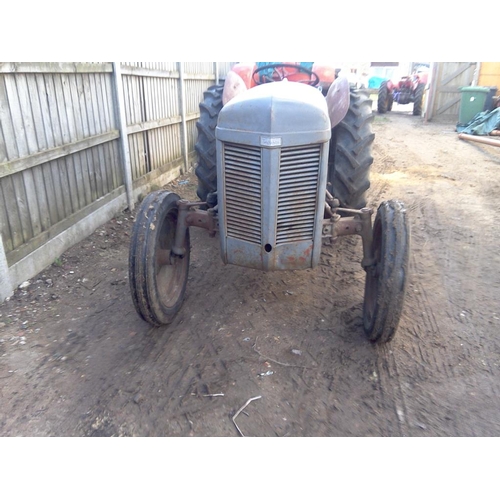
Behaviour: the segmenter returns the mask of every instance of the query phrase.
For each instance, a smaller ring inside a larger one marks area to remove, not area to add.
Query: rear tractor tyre
[[[383,114],[392,109],[392,104],[393,98],[391,93],[388,88],[388,81],[382,81],[379,87],[378,94],[377,103],[377,107],[378,113]],[[389,93],[390,95],[390,104],[389,101]]]
[[[407,218],[407,214],[402,202],[395,200],[382,202],[379,208],[374,223],[372,249],[375,260],[374,264],[366,269],[366,276],[363,315],[364,330],[370,340],[377,343],[384,343],[393,339],[398,326],[402,311],[408,276],[408,270],[410,247],[410,228]]]
[[[217,176],[216,143],[215,130],[217,125],[219,113],[223,106],[222,99],[224,85],[220,84],[209,87],[204,93],[204,100],[199,104],[200,112],[200,118],[196,124],[198,132],[195,148],[198,156],[198,164],[195,170],[198,181],[197,195],[201,201],[207,201],[207,196],[211,193],[217,191]]]
[[[366,199],[365,195],[370,186],[370,169],[373,162],[372,147],[375,135],[372,131],[372,124],[373,118],[372,103],[367,92],[362,90],[355,90],[351,88],[349,109],[345,117],[337,126],[332,129],[332,139],[330,145],[328,172],[328,189],[333,196],[339,200],[342,207],[358,209],[366,207]]]
[[[387,110],[388,112],[392,111],[394,99],[392,92],[390,92],[388,93],[387,102]]]
[[[419,84],[416,89],[415,92],[413,111],[413,115],[417,116],[421,116],[422,114],[422,107],[423,99],[425,88],[425,84]]]
[[[136,216],[136,220],[133,227],[129,253],[129,279],[132,298],[137,312],[145,321],[155,326],[160,326],[170,323],[180,308],[184,299],[188,275],[190,255],[190,246],[189,229],[187,229],[184,242],[185,254],[181,257],[172,252],[176,234],[178,211],[177,202],[180,198],[177,194],[166,191],[156,191],[148,195],[143,201]]]

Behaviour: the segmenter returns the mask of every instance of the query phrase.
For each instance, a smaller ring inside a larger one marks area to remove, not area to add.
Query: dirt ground
[[[411,108],[395,105],[391,114],[375,116],[373,127],[376,134],[369,205],[376,209],[381,201],[399,197],[407,206],[412,227],[411,275],[401,323],[393,342],[378,347],[364,337],[362,326],[363,278],[361,240],[355,237],[341,238],[336,246],[324,246],[320,267],[310,271],[265,273],[221,264],[217,241],[200,229],[192,229],[192,260],[185,303],[171,326],[154,329],[140,319],[133,308],[128,281],[128,245],[134,216],[126,211],[66,253],[0,307],[0,436],[239,436],[235,421],[244,436],[500,436],[500,262],[498,233],[500,149],[459,140],[453,124],[424,123],[422,118],[411,116]],[[194,199],[195,179],[188,175],[168,187]],[[252,398],[249,403],[233,422],[234,414]]]

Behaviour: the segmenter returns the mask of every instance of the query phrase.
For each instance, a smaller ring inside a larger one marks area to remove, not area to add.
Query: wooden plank
[[[28,83],[30,79],[34,84],[34,78],[30,75],[16,75],[16,80],[17,90],[19,98],[26,141],[29,153],[39,152],[39,141],[44,142],[44,137],[40,135],[40,128],[43,128],[43,123],[35,124],[36,119],[41,120],[37,89]],[[43,180],[40,168],[27,170],[22,173],[23,180],[30,220],[31,232],[32,236],[39,234],[42,230],[42,226],[47,227],[51,223],[47,219],[47,204]],[[42,223],[42,210],[40,207],[40,201],[43,206],[44,214]],[[38,117],[34,117],[38,111]]]
[[[35,166],[67,156],[71,154],[115,140],[119,137],[119,132],[116,130],[78,141],[54,148],[22,158],[17,158],[8,162],[0,164],[0,178],[31,168]]]
[[[8,218],[9,211],[8,204],[4,196],[3,185],[9,180],[5,179],[0,179],[0,229],[1,235],[3,239],[4,248],[7,253],[15,248],[9,222],[9,216]],[[11,214],[11,218],[17,215],[17,207],[14,207],[14,214]]]
[[[155,118],[153,95],[154,91],[152,85],[153,87],[153,79],[144,77],[141,80],[141,100],[143,105],[141,111],[142,111],[141,118],[141,123]]]
[[[155,170],[158,165],[158,150],[157,152],[158,147],[157,130],[147,131],[148,137],[148,146],[150,165],[150,171]]]
[[[59,117],[59,113],[57,105],[57,100],[54,75],[45,75],[44,79],[46,88],[47,105],[49,110],[50,126],[46,126],[47,142],[49,147],[55,147],[63,145],[63,136]]]
[[[91,96],[93,115],[93,124],[95,128],[95,133],[104,133],[104,129],[101,120],[101,114],[99,96],[97,85],[97,75],[90,75],[91,92]],[[93,170],[95,182],[95,192],[93,195],[93,200],[97,199],[102,196],[102,175],[100,169],[100,163],[99,148],[92,148],[93,166]]]
[[[96,75],[96,79],[98,91],[99,96],[101,105],[100,107],[101,117],[101,124],[103,125],[105,132],[111,129],[108,106],[107,98],[106,85],[105,81],[106,75],[100,74]]]
[[[7,156],[7,148],[3,132],[2,127],[0,127],[0,164],[7,162],[8,157]]]
[[[105,75],[104,77],[107,96],[106,97],[106,101],[108,104],[108,112],[110,127],[110,129],[117,129],[118,127],[116,112],[116,106],[114,94],[114,84],[113,80],[115,75]]]
[[[111,143],[113,150],[115,160],[116,182],[115,189],[125,184],[124,174],[121,166],[120,157],[120,153],[118,141],[115,141]]]
[[[68,162],[73,164],[73,175],[71,175],[71,180],[74,184],[72,189],[73,195],[72,203],[73,205],[73,211],[77,211],[85,206],[85,188],[83,178],[83,171],[85,167],[82,162],[83,158],[80,153],[76,153],[68,157]],[[74,125],[74,136],[72,136],[73,141],[83,140],[84,136],[83,130],[82,113],[78,96],[77,79],[80,75],[71,74],[67,75],[68,87],[68,92],[73,113]]]
[[[64,209],[64,218],[68,217],[73,213],[72,209],[72,205],[68,172],[68,168],[66,158],[61,158],[56,160],[57,168],[59,175],[58,179],[60,184],[60,188],[61,198],[63,203]]]
[[[143,176],[134,181],[134,189],[152,183],[162,176],[170,172],[175,172],[174,178],[180,175],[182,167],[184,161],[182,158],[178,158],[178,159],[163,165],[156,169],[149,172]]]
[[[29,240],[33,235],[29,207],[27,203],[27,196],[25,188],[24,180],[21,173],[9,177],[12,179],[13,187],[13,194],[16,205],[17,204],[21,226],[20,228],[15,227],[14,231],[22,235],[22,241],[25,242]]]
[[[84,78],[88,75],[77,75],[76,81],[77,97],[78,105],[80,110],[81,126],[81,134],[84,139],[91,137],[89,126],[87,108],[85,87],[84,86]],[[81,166],[81,178],[82,186],[80,187],[81,195],[81,207],[88,205],[92,202],[91,193],[89,168],[88,151],[84,150],[79,153]]]
[[[109,143],[100,147],[102,151],[102,156],[104,159],[101,165],[103,182],[103,195],[104,195],[111,191],[112,182],[110,168],[111,158],[109,154]],[[106,130],[110,130],[112,126],[111,123],[109,93],[107,87],[107,80],[109,75],[102,74],[99,75],[101,83],[101,90],[103,106],[103,114]]]
[[[44,131],[39,136],[39,146],[43,143],[43,149],[47,150],[55,147],[49,106],[48,101],[48,91],[44,74],[33,74],[36,84],[38,96],[38,101],[40,108],[41,122],[40,126]],[[43,164],[40,168],[44,189],[44,199],[39,199],[42,229],[45,230],[58,220],[56,201],[52,177],[51,168],[50,164]],[[34,121],[39,121],[39,118]],[[43,141],[42,136],[43,134],[44,142]]]
[[[67,144],[71,143],[70,126],[68,122],[68,116],[66,112],[66,108],[63,87],[64,87],[64,83],[62,79],[62,75],[56,74],[53,75],[53,79],[55,91],[55,105],[57,110],[57,114],[59,122],[61,134],[62,144]]]
[[[54,146],[54,142],[50,118],[50,113],[45,79],[43,74],[37,74],[27,77],[35,83],[30,90],[30,94],[39,96],[34,104],[33,111],[35,118],[35,126],[38,132],[37,134],[38,146],[40,150],[46,150]],[[57,211],[50,166],[48,165],[43,165],[34,169],[35,182],[37,186],[43,186],[43,189],[37,189],[37,193],[40,210],[40,216],[41,230],[44,231],[57,221]]]
[[[51,163],[46,163],[40,167],[42,171],[46,196],[48,201],[47,210],[47,216],[49,219],[49,225],[56,223],[59,219],[57,206],[57,202],[52,175],[52,167]]]
[[[96,93],[95,93],[98,105],[98,122],[100,125],[100,129],[103,133],[110,128],[107,120],[105,98],[105,94],[103,91],[103,84],[102,75],[94,75],[95,77]],[[96,166],[97,181],[97,193],[100,198],[106,193],[107,187],[106,159],[104,155],[104,151],[102,147],[96,148],[99,160]]]
[[[69,140],[65,142],[75,142],[80,139],[78,136],[76,129],[76,111],[71,96],[71,88],[72,84],[71,79],[72,75],[60,74],[61,83],[61,87],[63,99],[59,100],[59,116],[62,116],[65,125],[69,135]]]
[[[38,152],[38,143],[32,110],[34,109],[34,103],[36,96],[31,94],[27,81],[27,75],[16,75],[16,80],[17,92],[21,111],[23,126],[26,142],[27,152],[30,154]],[[22,172],[24,188],[29,215],[29,222],[30,226],[29,233],[31,237],[41,232],[40,210],[39,207],[37,191],[43,196],[43,183],[37,187],[35,183],[34,171],[30,169]],[[37,173],[40,173],[39,168]]]
[[[88,132],[89,136],[97,136],[94,112],[94,107],[92,97],[91,79],[89,75],[82,75],[82,78],[84,91],[87,120]],[[89,148],[86,151],[88,174],[90,187],[88,194],[89,198],[87,204],[98,198],[97,197],[97,190],[94,165],[94,150]]]
[[[28,89],[28,93],[31,106],[31,112],[33,120],[34,132],[37,146],[36,151],[31,152],[39,152],[48,149],[47,143],[41,102],[37,78],[43,75],[25,75]]]
[[[120,73],[114,73],[106,78],[107,99],[108,103],[110,118],[110,122],[112,129],[120,129],[120,137],[123,131],[119,128],[121,123],[121,119],[124,119],[123,106],[123,78]],[[108,166],[110,183],[109,192],[115,189],[121,184],[119,174],[122,169],[122,165],[120,161],[119,150],[115,148],[113,142],[107,145],[109,153],[110,163]],[[123,159],[124,168],[126,168],[130,177],[130,154],[128,150],[122,155],[127,157]],[[121,137],[116,143],[121,146]],[[126,195],[130,206],[129,194]],[[126,130],[126,123],[123,124]]]
[[[127,65],[121,64],[121,71],[123,75],[138,76],[146,77],[167,78],[171,78],[175,79],[178,78],[178,71],[170,71],[156,70],[145,68],[134,67]]]
[[[60,127],[61,137],[57,139],[60,139],[64,145],[71,144],[70,124],[66,110],[67,107],[65,103],[63,75],[55,74],[53,77],[55,92],[55,104]],[[62,218],[69,216],[72,211],[71,194],[69,190],[68,169],[66,162],[62,157],[55,160],[56,170],[56,184],[58,188],[58,195],[62,201],[63,211]]]
[[[30,152],[24,124],[24,118],[28,121],[26,106],[29,106],[29,100],[26,104],[27,97],[22,85],[17,86],[16,75],[5,75],[5,79],[7,94],[12,122],[15,134],[15,143],[17,147],[17,154],[21,156],[27,156]],[[14,191],[18,206],[21,224],[20,230],[23,237],[23,241],[26,241],[33,236],[32,221],[25,184],[25,180],[21,173],[12,176]],[[26,176],[28,191],[33,189],[32,174]]]
[[[107,127],[110,130],[118,126],[117,125],[114,115],[114,109],[115,105],[113,93],[111,87],[111,80],[115,76],[106,74],[102,76],[102,84],[103,98],[105,105],[105,115]],[[104,192],[106,193],[111,192],[114,188],[114,182],[113,175],[114,169],[112,151],[111,145],[109,143],[103,146],[103,150],[105,159],[104,169],[105,177],[105,187]]]
[[[103,145],[104,155],[106,159],[106,177],[107,181],[106,188],[105,192],[108,193],[114,190],[113,167],[113,151],[110,143],[106,143],[108,144]]]
[[[102,84],[101,80],[100,75],[96,74],[97,75],[93,75],[95,80],[95,96],[97,107],[97,112],[95,115],[97,126],[97,130],[101,133],[107,132],[107,127],[105,119],[105,109],[103,101]]]
[[[459,87],[443,86],[439,86],[438,88],[438,92],[439,92],[442,94],[457,94],[461,92]]]
[[[25,198],[25,202],[28,209],[29,219],[29,228],[26,228],[30,238],[41,232],[41,228],[40,215],[37,195],[37,187],[35,181],[33,170],[27,170],[17,175],[22,175],[22,181],[24,185]],[[38,187],[38,188],[43,189],[43,185]]]
[[[459,76],[464,73],[472,67],[475,67],[475,63],[474,63],[468,62],[470,63],[465,63],[460,65],[457,69],[450,74],[443,78],[443,79],[440,83],[441,86],[445,86]]]
[[[136,144],[137,142],[136,135],[129,135],[127,136],[130,158],[131,172],[132,176],[132,180],[136,179],[138,176],[137,170],[138,160],[137,148]]]
[[[160,108],[160,102],[159,97],[160,91],[159,87],[160,79],[156,78],[151,78],[151,87],[152,92],[151,94],[152,108],[152,112],[155,119],[160,119],[162,116]],[[146,121],[149,119],[146,115],[145,120]]]
[[[103,184],[103,189],[104,195],[112,190],[112,184],[111,159],[109,147],[109,143],[101,146],[102,148],[104,158],[103,169],[103,175],[104,179]]]
[[[15,133],[11,118],[6,87],[5,76],[1,75],[0,78],[0,123],[2,124],[1,128],[3,143],[1,157],[7,159],[18,157],[18,153],[15,141]],[[0,168],[0,174],[1,172],[1,166]]]
[[[10,158],[17,157],[28,156],[30,152],[28,148],[24,127],[21,105],[17,88],[15,75],[5,75],[5,83],[11,123],[13,128],[14,134],[13,140],[16,148],[12,148]]]
[[[132,134],[138,133],[142,131],[146,131],[161,128],[163,127],[181,123],[181,116],[172,116],[174,117],[163,118],[140,123],[127,127],[127,133]],[[199,117],[199,113],[187,116],[187,121],[192,120],[197,120]]]
[[[149,164],[147,141],[147,136],[143,133],[139,133],[135,136],[137,139],[137,156],[138,160],[137,169],[137,177],[140,177],[148,171],[148,162]],[[134,81],[135,84],[134,89],[134,111],[136,123],[143,122],[145,113],[144,107],[145,103],[143,98],[144,94],[144,90],[143,78],[135,78]]]
[[[94,63],[72,62],[0,62],[0,73],[49,73],[53,74],[60,73],[108,73],[112,72],[112,67],[111,63]]]
[[[130,97],[131,93],[130,82],[130,77],[122,76],[123,92],[124,110],[126,122],[126,126],[132,123],[131,111],[131,101]]]
[[[132,98],[131,100],[132,88],[131,81],[132,77],[123,75],[122,74],[121,79],[122,79],[123,101],[125,120],[125,126],[127,126],[133,122],[132,115]],[[136,175],[136,169],[137,161],[136,156],[137,152],[135,146],[135,142],[134,138],[127,135],[128,147],[131,172],[132,179],[134,179]],[[122,158],[122,163],[126,160]]]

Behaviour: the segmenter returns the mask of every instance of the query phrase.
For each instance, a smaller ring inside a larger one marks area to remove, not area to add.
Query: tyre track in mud
[[[398,333],[392,343],[377,347],[366,340],[362,330],[363,277],[361,241],[355,237],[342,237],[336,245],[323,247],[320,266],[310,271],[268,273],[221,264],[218,241],[195,229],[192,233],[192,259],[185,303],[171,326],[152,329],[136,316],[125,277],[127,271],[128,241],[93,258],[86,287],[70,282],[66,290],[74,292],[55,301],[57,308],[47,313],[44,343],[25,349],[2,344],[1,374],[18,364],[18,370],[1,391],[4,401],[0,432],[4,435],[161,436],[238,436],[231,417],[249,398],[261,395],[238,416],[238,426],[248,436],[435,436],[500,434],[498,423],[498,324],[497,301],[500,263],[495,249],[498,223],[484,211],[498,212],[498,181],[490,181],[498,165],[493,157],[482,186],[460,157],[466,151],[438,126],[425,126],[415,117],[392,115],[384,121],[374,121],[375,149],[369,204],[375,210],[383,199],[400,198],[405,202],[413,225],[409,288]],[[446,201],[445,194],[458,188],[455,199]],[[478,186],[471,188],[464,180],[468,174]],[[448,150],[444,164],[439,150]]]
[[[367,342],[362,333],[361,308],[365,273],[360,269],[361,245],[356,237],[342,238],[335,247],[325,247],[320,268],[309,272],[265,273],[221,265],[216,241],[199,234],[193,244],[193,261],[185,304],[173,324],[166,328],[152,330],[134,319],[135,336],[125,341],[116,334],[106,343],[101,332],[99,349],[95,345],[87,370],[93,375],[77,397],[78,405],[87,407],[84,419],[77,432],[89,435],[236,435],[229,416],[247,398],[259,393],[264,397],[252,410],[252,421],[245,422],[248,432],[258,435],[404,435],[400,420],[401,396],[388,390],[394,380],[380,386],[385,371],[379,360],[387,355]],[[112,325],[120,323],[119,309],[130,310],[130,300],[123,297],[107,307]],[[104,313],[101,306],[87,321],[87,329],[99,331]],[[386,181],[372,185],[372,199],[380,198],[389,185]],[[373,420],[353,423],[363,407]],[[82,345],[76,344],[73,356],[84,354]],[[225,393],[224,397],[204,398],[212,392]],[[68,427],[77,415],[70,412],[66,419]],[[292,348],[303,353],[299,358],[290,355]],[[114,346],[124,344],[117,354]],[[272,375],[264,377],[258,375],[271,371]],[[256,344],[262,356],[251,347]]]
[[[131,429],[135,420],[135,432],[176,435],[187,435],[191,432],[207,435],[234,435],[235,431],[229,417],[241,403],[242,393],[252,397],[258,393],[264,396],[252,411],[253,422],[246,422],[247,431],[256,435],[329,435],[335,428],[339,434],[351,434],[343,416],[351,402],[340,399],[332,385],[335,381],[341,389],[340,394],[355,394],[366,380],[341,374],[359,363],[358,354],[352,354],[353,341],[350,337],[355,330],[354,344],[364,346],[360,353],[371,358],[371,349],[360,332],[361,321],[362,281],[353,301],[351,265],[361,274],[357,244],[348,244],[347,248],[357,255],[358,262],[337,262],[338,266],[324,265],[312,272],[263,274],[255,271],[213,264],[210,273],[195,275],[186,302],[176,323],[158,333],[170,339],[155,346],[158,352],[153,359],[141,357],[129,364],[142,363],[141,371],[133,376],[131,385],[139,388],[139,404],[128,409],[135,417],[125,422],[116,422],[114,428]],[[112,408],[117,416],[124,403],[119,394],[110,387],[105,390],[101,399],[106,401],[106,410],[96,407],[91,411],[92,417],[87,422],[93,425],[106,414],[108,422],[113,421]],[[331,296],[325,280],[346,291],[342,296]],[[360,404],[376,407],[381,405],[355,396],[354,415]],[[203,398],[214,392],[225,393],[225,397]],[[204,301],[204,310],[193,313],[199,301]],[[211,379],[208,371],[218,363],[219,368]],[[220,420],[211,430],[204,421]],[[168,392],[154,398],[154,393],[162,387]],[[291,356],[292,348],[303,353],[300,358]],[[338,421],[332,417],[332,409],[342,415]],[[228,281],[232,292],[232,301],[228,302]],[[334,251],[345,260],[340,246]],[[269,371],[274,372],[268,377],[258,375]],[[226,350],[239,356],[226,357]],[[350,329],[345,326],[346,320],[352,323]],[[275,387],[272,377],[280,379]],[[166,422],[156,420],[162,414]],[[325,389],[331,393],[331,397],[325,396]],[[326,259],[335,258],[332,252]],[[369,358],[365,363],[374,364]]]
[[[407,148],[403,140],[399,140],[398,157],[405,158],[405,166],[399,167],[383,145],[379,146],[395,167],[393,172],[382,171],[383,176],[396,178],[395,187],[402,193],[397,196],[405,200],[412,225],[412,246],[409,287],[396,345],[383,346],[378,366],[381,374],[381,383],[383,388],[391,393],[395,411],[398,416],[399,428],[402,435],[426,435],[428,429],[441,427],[443,423],[430,417],[441,405],[441,401],[435,401],[432,394],[421,390],[422,386],[442,379],[446,380],[454,377],[453,368],[456,363],[456,354],[449,344],[450,329],[441,313],[449,314],[448,305],[439,294],[439,289],[428,290],[427,284],[431,276],[440,281],[441,270],[435,260],[436,250],[427,245],[428,222],[435,214],[431,193],[421,189],[416,184],[418,177],[409,184],[405,169],[417,167],[428,175],[433,165],[427,165],[423,159]],[[399,122],[404,127],[411,129],[411,125]]]
[[[486,378],[495,373],[491,366],[480,366],[486,354],[481,347],[481,339],[477,334],[477,323],[473,324],[470,312],[481,310],[481,300],[476,301],[474,296],[477,289],[484,289],[484,278],[480,271],[483,264],[492,258],[493,240],[483,236],[491,234],[492,220],[484,220],[484,209],[474,210],[467,219],[467,212],[477,199],[471,196],[470,190],[461,189],[453,202],[441,203],[440,189],[456,190],[456,180],[468,176],[466,171],[451,170],[449,166],[461,164],[454,160],[455,146],[450,135],[449,146],[449,163],[437,164],[424,153],[421,157],[406,148],[402,139],[401,143],[409,166],[425,169],[424,178],[440,178],[428,186],[424,185],[417,190],[416,184],[411,186],[419,196],[409,206],[414,222],[411,266],[413,270],[407,301],[407,309],[413,318],[413,324],[407,331],[414,336],[414,342],[406,342],[392,359],[394,370],[401,364],[406,368],[398,378],[403,402],[407,401],[417,427],[428,429],[452,427],[443,435],[477,435],[477,431],[469,422],[482,419],[479,413],[458,410],[446,399],[461,397],[464,390],[483,391],[480,372],[486,369]],[[464,290],[463,283],[457,283],[461,276],[471,284],[473,293]],[[458,216],[470,222],[469,227],[454,224]],[[464,321],[469,323],[466,335],[458,333]],[[488,389],[492,398],[498,399],[496,388]],[[429,289],[428,282],[441,283],[440,287]],[[464,253],[463,244],[468,243],[471,251]],[[486,302],[490,304],[495,301],[491,293]],[[424,140],[434,141],[430,133]],[[493,405],[486,410],[491,413],[495,411]],[[431,386],[422,391],[423,384]],[[411,359],[418,361],[412,366]],[[498,277],[491,282],[498,283]],[[486,425],[492,425],[493,418]],[[403,315],[402,324],[407,316]],[[461,419],[461,412],[466,418]]]
[[[397,416],[400,435],[418,435],[417,429],[427,427],[421,418],[417,418],[408,403],[413,396],[416,381],[425,380],[435,372],[444,373],[446,369],[443,360],[434,356],[434,347],[428,343],[429,333],[434,340],[439,331],[429,298],[421,290],[425,291],[425,286],[420,280],[420,276],[429,272],[428,265],[425,270],[419,269],[422,258],[428,262],[429,255],[421,255],[421,227],[415,223],[423,218],[420,212],[420,199],[414,197],[414,192],[405,185],[396,196],[404,201],[409,213],[412,230],[412,235],[408,290],[397,339],[391,344],[381,347],[377,365],[380,376],[381,391],[387,394],[387,399],[392,402],[394,412]],[[386,142],[380,140],[379,132],[376,150],[380,159],[377,163],[376,180],[382,180],[382,188],[380,194],[393,191],[392,185],[405,178],[405,166],[400,164],[391,153],[396,146],[398,150],[397,158],[405,158],[405,165],[422,164],[421,160],[405,146],[404,139],[395,136],[392,126],[387,137],[393,149],[386,146]],[[384,123],[380,130],[388,129],[388,125]],[[411,124],[406,123],[405,128],[411,128]]]

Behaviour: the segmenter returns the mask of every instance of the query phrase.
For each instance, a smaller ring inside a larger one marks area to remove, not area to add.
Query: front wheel
[[[143,201],[137,214],[132,233],[129,255],[129,277],[131,293],[134,305],[141,318],[155,326],[165,325],[171,322],[181,306],[184,298],[187,283],[190,253],[189,230],[186,230],[184,241],[185,254],[181,257],[172,252],[175,240],[178,212],[177,202],[180,198],[177,194],[166,191],[156,191],[148,195]]]
[[[408,270],[410,246],[410,228],[407,218],[407,214],[402,202],[395,200],[382,202],[378,210],[373,228],[372,254],[374,258],[374,263],[366,269],[366,276],[363,314],[364,330],[369,339],[378,343],[389,342],[394,336],[399,323],[402,311],[408,276]]]

